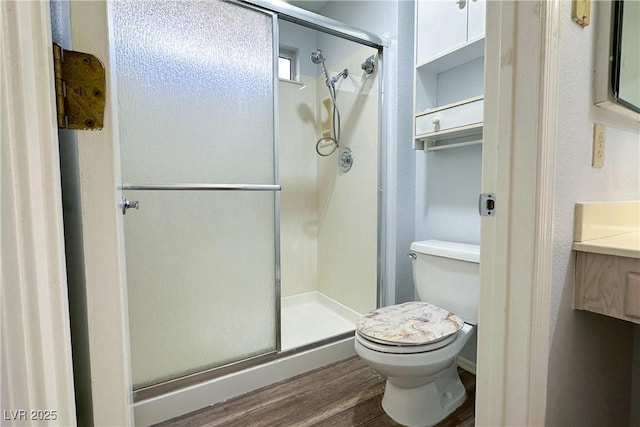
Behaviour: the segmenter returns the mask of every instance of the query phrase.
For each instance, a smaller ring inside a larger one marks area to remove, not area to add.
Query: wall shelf
[[[432,73],[437,74],[473,60],[484,56],[484,49],[485,37],[483,36],[477,39],[472,40],[460,47],[455,48],[443,53],[436,57],[422,63],[416,65],[416,71],[421,72]]]
[[[480,123],[455,129],[451,131],[437,134],[430,134],[416,137],[414,141],[414,150],[434,151],[451,148],[461,147],[480,144],[482,143],[482,123]]]
[[[483,115],[483,96],[478,96],[440,107],[423,111],[415,115],[415,130],[414,149],[432,150],[436,147],[445,147],[440,142],[455,140],[460,144],[468,145],[482,139]],[[446,147],[453,147],[455,144],[447,144]],[[457,144],[454,146],[463,146]]]

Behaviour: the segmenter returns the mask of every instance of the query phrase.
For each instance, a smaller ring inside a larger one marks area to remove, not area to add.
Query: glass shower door
[[[275,61],[277,54],[275,18],[272,14],[230,2],[119,1],[111,3],[117,88],[117,114],[120,126],[121,164],[123,195],[136,210],[123,208],[133,383],[135,390],[279,349],[279,297],[277,211],[279,187],[275,162]]]

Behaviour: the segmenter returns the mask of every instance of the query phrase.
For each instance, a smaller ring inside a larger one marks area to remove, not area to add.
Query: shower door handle
[[[187,183],[185,184],[124,184],[119,188],[122,190],[134,190],[157,191],[181,191],[185,190],[198,191],[281,191],[281,186],[276,184],[273,185],[269,184],[201,184]]]
[[[131,201],[127,200],[123,195],[120,204],[122,210],[122,214],[125,215],[127,210],[133,208],[137,210],[139,209],[139,201]]]

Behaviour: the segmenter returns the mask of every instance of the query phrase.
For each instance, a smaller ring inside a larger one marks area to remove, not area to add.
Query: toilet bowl
[[[422,241],[411,244],[413,263],[414,283],[421,301],[401,304],[381,308],[368,313],[359,319],[356,324],[355,349],[358,355],[373,369],[387,379],[381,406],[389,417],[401,424],[413,427],[434,425],[443,420],[464,402],[467,394],[457,372],[457,356],[474,332],[477,321],[477,307],[479,288],[479,246],[436,241]]]
[[[433,426],[445,418],[463,403],[466,397],[466,391],[458,375],[456,360],[459,353],[473,333],[474,327],[466,324],[446,345],[430,349],[426,346],[422,349],[400,346],[396,347],[373,342],[356,333],[355,346],[357,354],[373,369],[386,379],[385,391],[382,401],[383,410],[395,421],[406,426]]]

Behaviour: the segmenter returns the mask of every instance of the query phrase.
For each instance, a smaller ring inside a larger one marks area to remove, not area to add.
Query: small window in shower
[[[281,47],[279,51],[278,66],[278,75],[279,79],[294,81],[296,80],[296,52],[292,50]]]

